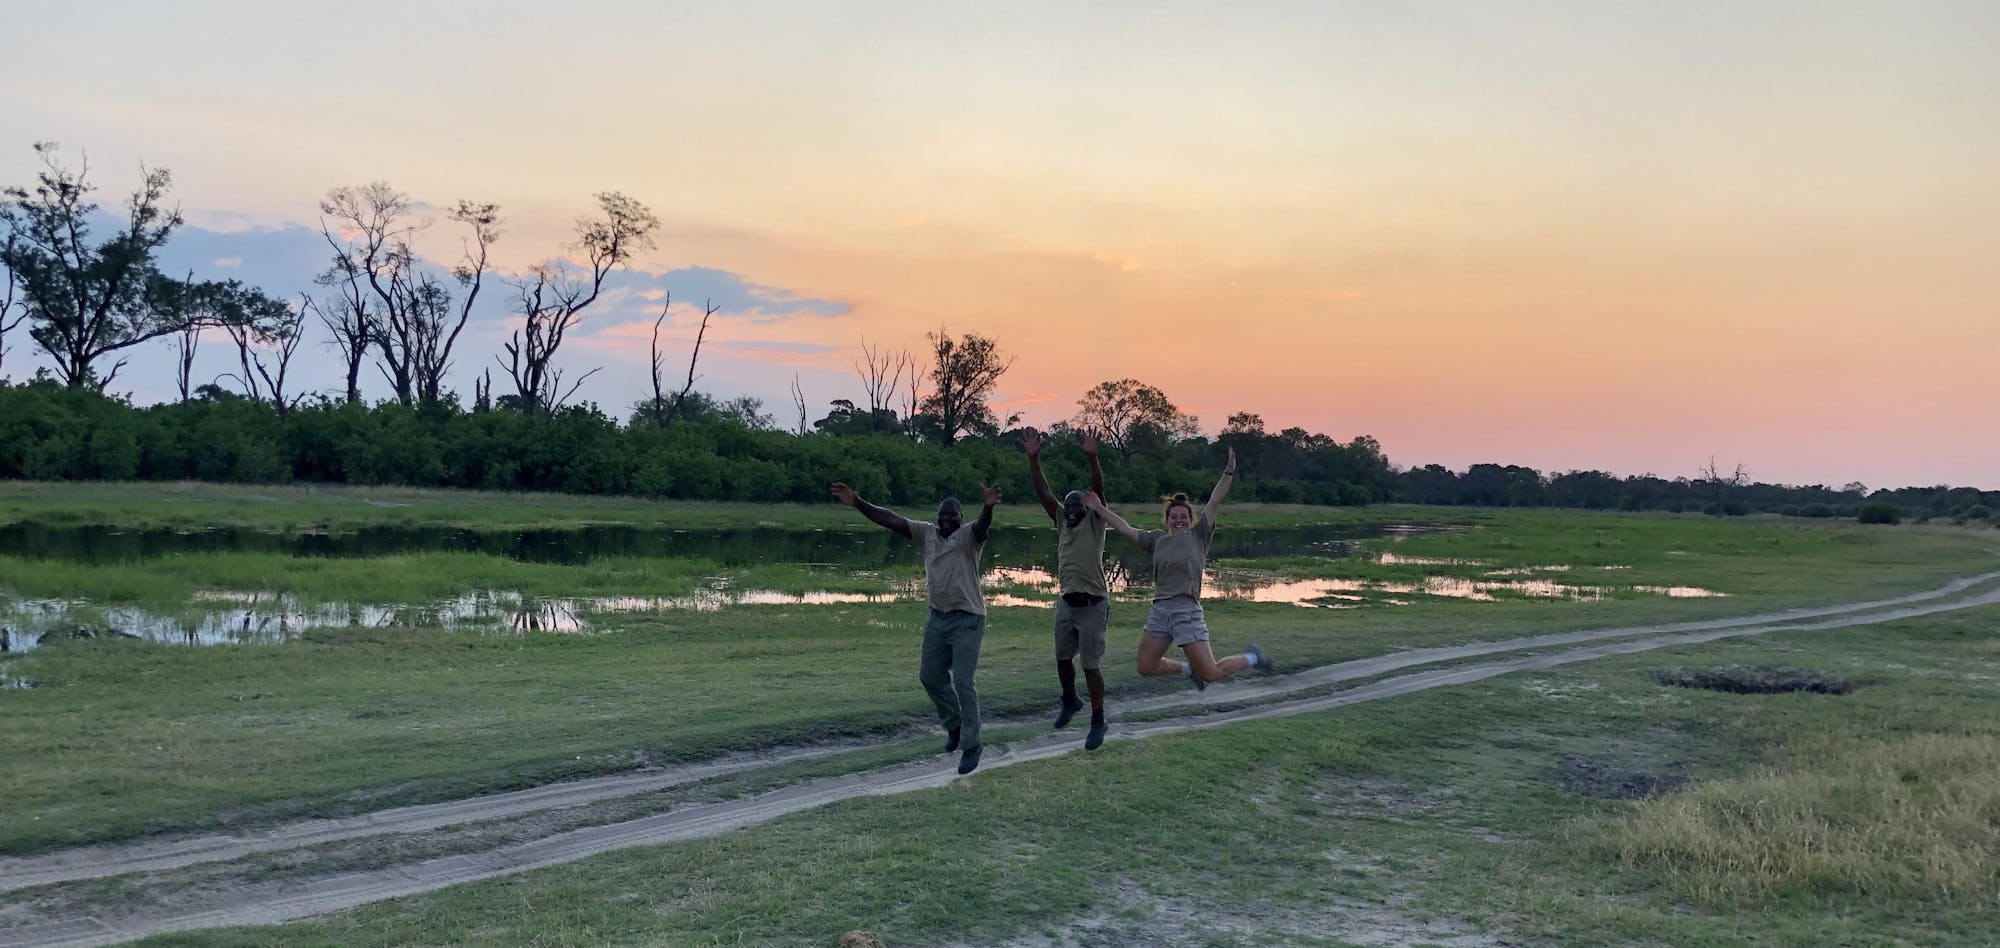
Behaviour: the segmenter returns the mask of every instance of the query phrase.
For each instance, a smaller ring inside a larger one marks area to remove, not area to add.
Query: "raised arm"
[[[971,527],[974,540],[981,543],[985,541],[990,530],[994,510],[1001,499],[1001,490],[996,486],[989,486],[982,484],[983,508],[980,516]]]
[[[1061,521],[1061,505],[1053,494],[1047,483],[1039,462],[1042,444],[1036,429],[1028,428],[1023,437],[1033,484],[1037,496],[1048,515],[1054,521]]]
[[[1116,531],[1135,543],[1141,543],[1141,532],[1132,526],[1119,515],[1106,506],[1095,492],[1085,493],[1083,502],[1086,507],[1094,512]]]
[[[911,529],[907,520],[892,510],[872,504],[859,496],[852,488],[842,482],[834,482],[831,486],[833,494],[838,501],[858,510],[871,521],[907,538],[912,537]]]
[[[1232,484],[1236,468],[1236,458],[1232,447],[1228,451],[1225,469],[1212,491],[1205,509],[1205,517],[1211,525],[1215,523],[1220,507]]]
[[[1099,457],[1099,442],[1097,429],[1093,427],[1086,429],[1082,442],[1082,449],[1088,458],[1091,477],[1091,490],[1101,498],[1105,493],[1102,470]]]

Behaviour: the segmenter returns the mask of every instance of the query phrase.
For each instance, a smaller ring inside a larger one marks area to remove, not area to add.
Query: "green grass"
[[[0,481],[0,525],[29,522],[60,526],[114,524],[130,529],[239,527],[285,531],[343,531],[372,526],[450,526],[477,529],[557,529],[610,524],[683,529],[718,529],[757,526],[867,530],[877,529],[858,514],[829,500],[824,504],[764,504],[587,496],[560,494],[323,485],[233,485],[196,482],[56,482]],[[1245,525],[1405,522],[1421,513],[1425,521],[1452,520],[1451,511],[1396,506],[1349,508],[1249,503],[1228,505],[1230,523]],[[1014,497],[995,510],[997,524],[1040,527],[1048,521],[1033,497]],[[1133,523],[1157,521],[1158,508],[1141,505],[1120,506]],[[903,505],[904,514],[927,517],[932,509],[924,505]]]
[[[1991,902],[2000,889],[2000,737],[1994,734],[1924,733],[1883,740],[1831,738],[1797,750],[1791,760],[1746,776],[1718,780],[1640,807],[1617,833],[1625,863],[1668,873],[1674,887],[1704,905],[1731,905],[1797,895],[1842,892],[1897,898]]]
[[[57,644],[0,663],[0,674],[41,682],[32,690],[0,690],[0,790],[0,853],[163,831],[431,800],[722,752],[924,724],[932,715],[913,679],[922,607],[913,603],[733,608],[717,613],[598,615],[583,636],[399,629],[314,633],[304,643],[193,648],[126,642]],[[1494,512],[1471,517],[1468,531],[1397,544],[1399,553],[1480,558],[1499,566],[1564,563],[1595,555],[1653,581],[1711,586],[1733,594],[1727,599],[1615,598],[1601,602],[1442,600],[1337,612],[1246,602],[1212,601],[1209,617],[1220,651],[1258,640],[1294,669],[1414,647],[1591,627],[1691,619],[1930,588],[1947,577],[1991,568],[1983,538],[1964,531],[1803,526],[1765,519]],[[18,593],[174,604],[201,588],[283,591],[305,599],[404,602],[493,587],[541,595],[676,595],[713,572],[698,562],[610,558],[576,566],[522,563],[476,554],[428,553],[346,560],[207,553],[102,567],[11,561],[0,565]],[[994,608],[981,665],[981,690],[990,714],[1039,712],[1052,698],[1046,609]],[[1141,607],[1117,603],[1108,676],[1114,700],[1172,686],[1138,679],[1128,663]],[[777,566],[746,568],[736,579],[763,588],[881,588],[891,580]],[[1325,569],[1391,569],[1343,561]]]
[[[1389,933],[1416,944],[1484,930],[1529,943],[1818,944],[1835,925],[1850,941],[1979,944],[2000,941],[1993,868],[2000,608],[1876,626],[1714,643],[1481,682],[1297,719],[1251,723],[989,772],[939,791],[847,803],[717,839],[638,850],[287,927],[163,938],[181,944],[595,944],[830,943],[849,928],[881,931],[892,945],[1111,933],[1151,943],[1342,943]],[[907,602],[595,616],[588,636],[396,629],[315,632],[296,644],[189,648],[133,642],[62,643],[0,660],[0,679],[30,678],[38,688],[0,691],[0,852],[17,853],[160,832],[355,812],[826,738],[884,736],[935,722],[914,677],[921,606]],[[1408,566],[1297,557],[1235,562],[1229,568],[1401,582],[1530,566],[1569,565],[1549,578],[1594,586],[1696,585],[1730,594],[1721,600],[1615,595],[1601,602],[1440,600],[1339,611],[1217,600],[1208,609],[1219,651],[1257,640],[1295,669],[1415,647],[1601,626],[1673,621],[1895,595],[1995,567],[1992,530],[1574,512],[1231,508],[1231,523],[1284,523],[1286,517],[1457,523],[1457,531],[1379,545],[1403,555],[1480,561]],[[343,560],[201,553],[99,567],[0,559],[13,593],[174,606],[199,589],[270,590],[318,601],[409,602],[498,587],[535,595],[679,595],[721,571],[744,587],[875,589],[916,571],[913,558],[880,576],[622,557],[561,566],[455,552]],[[407,516],[480,526],[594,523],[865,525],[852,511],[415,491],[0,484],[0,516],[49,522],[206,523],[212,515],[267,529],[342,528]],[[994,608],[979,673],[987,715],[1043,714],[1053,705],[1046,609]],[[1655,668],[1767,663],[1829,672],[1865,683],[1849,696],[1740,696],[1662,686]],[[1128,664],[1141,607],[1120,601],[1112,612],[1111,703],[1180,686],[1138,679]],[[1591,796],[1592,780],[1621,773],[1689,778],[1688,788],[1647,803]],[[763,775],[609,807],[599,817],[767,786]],[[885,762],[925,751],[907,742],[849,758]]]
[[[717,838],[635,850],[282,927],[174,936],[152,944],[831,944],[847,929],[871,930],[892,944],[972,943],[1110,932],[1129,943],[1286,944],[1417,943],[1482,932],[1525,944],[1990,944],[2000,940],[1991,864],[1991,746],[2000,736],[2000,608],[1874,626],[1723,642],[1513,676],[1320,714],[1134,743],[988,773],[940,790],[850,802]],[[1705,661],[1800,665],[1869,681],[1852,695],[1733,695],[1661,686],[1650,670]],[[1735,851],[1771,856],[1713,862],[1697,877],[1657,848],[1656,815],[1686,807],[1782,815],[1783,823],[1748,821]],[[1651,802],[1608,798],[1576,773],[1673,775],[1693,782]],[[1807,792],[1811,812],[1767,804],[1772,774]],[[1883,794],[1930,798],[1966,804],[1885,806]],[[1944,872],[1943,852],[1958,853],[1974,871]],[[1843,858],[1829,869],[1809,868],[1823,847]],[[1789,837],[1806,820],[1819,835]]]

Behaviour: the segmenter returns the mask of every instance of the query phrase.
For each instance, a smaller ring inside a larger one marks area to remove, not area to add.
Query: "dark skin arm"
[[[1039,500],[1047,513],[1053,521],[1060,521],[1062,513],[1060,503],[1049,488],[1039,462],[1039,457],[1042,446],[1038,432],[1031,428],[1024,432],[1024,444],[1027,454],[1033,485]],[[1092,460],[1095,473],[1095,459],[1094,454]]]
[[[873,522],[907,538],[912,536],[908,521],[896,512],[873,504],[862,498],[847,485],[840,482],[835,482],[831,485],[833,494],[839,502],[855,508]],[[982,522],[990,520],[991,508],[988,507]]]
[[[999,487],[982,485],[983,505],[981,514],[971,527],[973,539],[977,542],[983,543],[988,536],[995,508],[1002,498]]]
[[[1099,445],[1097,429],[1091,428],[1086,430],[1081,446],[1088,459],[1091,476],[1092,492],[1101,498],[1105,495],[1105,490],[1098,449]]]

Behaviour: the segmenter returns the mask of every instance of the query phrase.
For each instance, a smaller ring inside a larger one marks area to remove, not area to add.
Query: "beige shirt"
[[[1213,524],[1204,516],[1197,516],[1190,530],[1183,534],[1174,534],[1164,530],[1149,530],[1140,534],[1139,545],[1151,553],[1155,601],[1182,596],[1199,599],[1206,557],[1214,529]]]
[[[979,561],[984,542],[975,541],[971,524],[962,525],[948,537],[941,537],[933,523],[908,520],[912,539],[923,546],[928,600],[931,608],[942,612],[963,611],[985,616],[986,609],[979,585]]]
[[[1086,511],[1084,516],[1074,527],[1069,524],[1066,516],[1058,516],[1056,520],[1059,531],[1057,577],[1060,594],[1082,593],[1099,597],[1108,597],[1108,589],[1103,564],[1107,524],[1096,512]]]

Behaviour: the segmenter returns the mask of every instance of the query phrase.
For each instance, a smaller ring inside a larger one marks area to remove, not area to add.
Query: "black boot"
[[[1106,730],[1106,723],[1104,713],[1102,709],[1093,710],[1091,722],[1084,746],[1086,750],[1094,750],[1100,747],[1104,741]]]
[[[962,775],[970,773],[978,767],[982,755],[983,745],[975,745],[964,750],[961,757],[957,772]]]
[[[961,741],[961,728],[954,727],[947,730],[948,738],[944,750],[947,753],[951,752],[958,749]]]
[[[1054,728],[1059,729],[1066,727],[1072,720],[1076,712],[1082,709],[1084,703],[1072,693],[1067,693],[1062,696],[1060,712],[1054,723]]]

